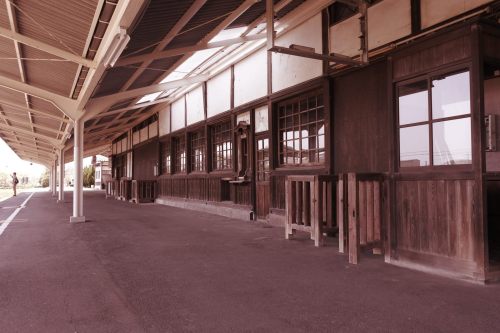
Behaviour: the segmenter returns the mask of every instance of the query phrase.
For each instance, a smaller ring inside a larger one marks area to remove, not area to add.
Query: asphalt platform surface
[[[71,195],[66,193],[67,203],[59,203],[48,193],[35,193],[0,235],[0,332],[287,332],[500,332],[500,285],[483,286],[413,271],[385,264],[380,256],[363,257],[358,266],[348,265],[346,256],[338,253],[334,246],[315,248],[308,238],[286,241],[283,230],[260,223],[240,221],[203,213],[156,205],[138,205],[104,198],[104,192],[84,192],[84,211],[89,222],[70,225]],[[5,221],[30,193],[24,193],[19,196],[0,202],[0,224]]]

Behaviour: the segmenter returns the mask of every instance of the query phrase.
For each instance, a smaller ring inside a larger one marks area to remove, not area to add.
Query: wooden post
[[[373,252],[375,254],[382,254],[382,249],[381,226],[381,202],[380,181],[375,181],[373,190],[374,194],[374,224],[373,222],[374,228],[374,241],[379,243],[379,247],[374,247]]]
[[[326,210],[326,223],[328,228],[333,228],[333,195],[332,197],[333,192],[334,180],[326,180],[323,184],[322,188],[323,187],[325,187],[325,194],[326,198],[325,202]]]
[[[296,223],[296,204],[297,206],[296,196],[297,182],[287,179],[285,181],[285,192],[286,198],[285,202],[286,218],[285,230],[286,236],[285,234],[286,239],[290,239],[290,236],[294,234],[294,231],[292,227],[292,224]]]
[[[285,211],[286,215],[285,224],[285,238],[289,240],[289,229],[291,221],[291,211],[290,213],[291,205],[291,189],[290,182],[287,178],[285,181],[285,199],[286,197],[285,204]]]
[[[359,181],[358,184],[359,195],[358,198],[359,202],[357,207],[359,216],[359,240],[361,245],[367,245],[367,202],[366,189],[367,181]]]
[[[296,181],[298,182],[293,182],[296,184],[295,188],[297,193],[296,197],[297,201],[296,200],[297,214],[297,218],[294,222],[298,224],[302,224],[304,223],[303,216],[303,185],[301,181]]]
[[[315,180],[313,184],[314,191],[313,194],[313,199],[314,203],[313,208],[313,220],[312,222],[314,227],[313,231],[314,235],[315,246],[317,247],[321,246],[323,242],[322,235],[323,213],[323,206],[322,208],[323,200],[323,191],[322,184],[318,177],[315,177]]]
[[[311,226],[311,189],[314,189],[314,184],[312,188],[311,187],[311,182],[307,181],[303,181],[305,182],[302,182],[303,188],[303,209],[304,217],[303,221],[305,226]]]
[[[345,234],[344,225],[345,227],[344,218],[345,220],[344,213],[344,175],[340,173],[338,177],[337,188],[337,222],[338,228],[339,250],[340,253],[345,253]]]
[[[367,228],[366,235],[367,239],[367,243],[374,243],[374,189],[373,189],[375,181],[371,180],[366,183],[366,209],[367,213],[366,220]]]
[[[349,231],[349,262],[353,264],[357,264],[359,260],[359,227],[358,204],[358,185],[355,173],[348,173],[348,209]]]

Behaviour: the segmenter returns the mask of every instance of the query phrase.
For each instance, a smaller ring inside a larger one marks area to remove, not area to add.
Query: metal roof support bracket
[[[272,52],[320,60],[325,60],[334,63],[357,67],[365,65],[368,63],[368,42],[367,11],[368,5],[366,1],[362,0],[346,0],[336,1],[358,8],[361,14],[360,21],[361,33],[360,40],[361,44],[360,51],[360,61],[347,56],[334,53],[326,54],[316,53],[314,49],[299,45],[292,45],[289,47],[275,46],[276,31],[274,29],[274,4],[273,0],[266,0],[266,16],[267,46],[267,50]]]

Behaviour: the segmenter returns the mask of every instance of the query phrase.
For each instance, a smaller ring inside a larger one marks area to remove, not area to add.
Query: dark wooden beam
[[[411,25],[412,35],[421,31],[421,1],[419,0],[411,0]]]
[[[332,53],[329,55],[325,55],[310,51],[293,49],[279,46],[276,46],[269,50],[273,52],[279,53],[308,58],[320,60],[325,60],[331,62],[337,63],[338,64],[342,64],[354,66],[362,66],[363,64],[362,62],[355,60],[347,56]]]

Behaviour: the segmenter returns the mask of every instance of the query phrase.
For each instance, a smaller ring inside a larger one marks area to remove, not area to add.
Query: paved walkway
[[[85,215],[91,222],[80,224],[69,224],[71,203],[59,204],[47,193],[35,193],[0,237],[0,332],[324,332],[388,331],[399,332],[498,332],[500,325],[500,285],[481,286],[420,273],[384,264],[380,257],[366,258],[357,266],[347,265],[347,259],[332,247],[315,248],[310,240],[285,241],[281,228],[271,228],[259,223],[244,222],[202,213],[155,205],[137,205],[105,199],[103,192],[85,192]],[[28,194],[0,203],[2,207],[16,206]]]

